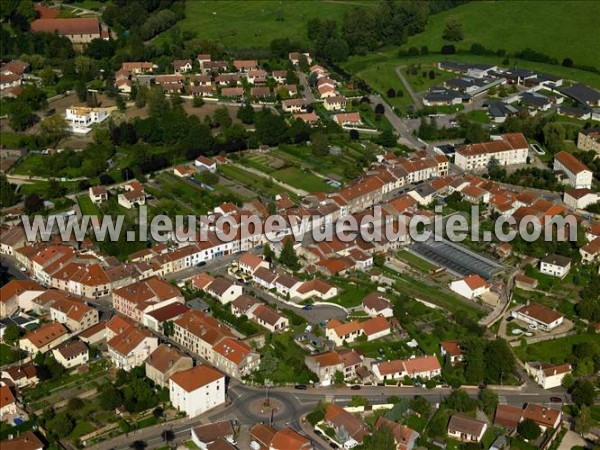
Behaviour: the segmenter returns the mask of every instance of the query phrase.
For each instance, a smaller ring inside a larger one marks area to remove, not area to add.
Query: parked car
[[[308,389],[307,385],[299,384],[301,385],[295,385],[295,389],[302,390],[306,390]]]
[[[559,397],[554,396],[550,398],[550,401],[553,403],[561,403],[563,402],[561,398]]]
[[[312,305],[306,305],[301,309],[306,310],[312,310]]]
[[[359,385],[353,385],[352,387],[351,385],[351,390],[360,390],[361,388],[361,386]]]

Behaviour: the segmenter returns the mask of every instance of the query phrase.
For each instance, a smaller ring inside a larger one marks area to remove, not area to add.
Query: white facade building
[[[215,407],[225,403],[226,390],[225,377],[222,373],[211,367],[206,365],[200,365],[188,370],[176,373],[170,378],[169,382],[170,400],[174,407],[181,411],[186,413],[190,418],[195,417]]]
[[[70,108],[66,109],[66,119],[69,125],[71,132],[75,134],[88,134],[91,130],[91,126],[102,122],[109,117],[110,114],[106,108],[99,108],[79,107],[73,106]]]

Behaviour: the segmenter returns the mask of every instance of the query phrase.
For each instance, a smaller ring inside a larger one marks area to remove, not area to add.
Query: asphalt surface
[[[418,149],[425,147],[426,146],[413,136],[411,131],[408,127],[394,112],[388,103],[379,95],[376,94],[369,96],[372,105],[376,105],[380,102],[384,107],[384,112],[385,116],[394,128],[400,137],[399,141],[411,148]]]

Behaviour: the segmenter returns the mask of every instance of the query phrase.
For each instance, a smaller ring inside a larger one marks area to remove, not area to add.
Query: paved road
[[[310,103],[312,103],[316,102],[316,99],[311,89],[305,74],[303,72],[299,71],[297,73],[299,80],[300,83],[303,87],[303,95],[306,100]]]
[[[422,107],[422,101],[417,95],[408,81],[407,81],[402,72],[403,66],[399,67],[395,67],[395,71],[398,76],[411,97],[414,105],[417,109]]]
[[[201,424],[212,423],[222,420],[237,420],[240,425],[253,425],[262,421],[269,421],[269,416],[260,410],[260,405],[266,397],[267,393],[264,388],[255,388],[243,385],[234,380],[229,387],[228,395],[230,401],[229,405],[220,407],[193,419],[183,419],[167,424],[158,425],[141,430],[128,436],[121,436],[91,447],[95,450],[107,450],[112,448],[116,450],[127,449],[135,440],[143,440],[151,448],[156,448],[164,445],[160,434],[167,429],[172,430],[179,442],[190,439],[190,429]],[[405,398],[411,398],[415,395],[421,395],[433,403],[439,403],[452,390],[443,388],[432,390],[410,387],[403,388],[391,387],[364,387],[359,391],[354,391],[348,388],[316,388],[303,391],[292,388],[272,388],[268,394],[270,399],[280,405],[280,409],[272,415],[275,427],[289,426],[301,432],[303,416],[314,409],[317,403],[322,400],[333,401],[342,405],[349,404],[353,395],[360,395],[369,399],[372,404],[386,403],[388,397],[393,395]],[[551,406],[549,399],[553,394],[532,386],[523,392],[504,389],[496,390],[502,402],[519,406],[530,401]],[[467,390],[471,396],[476,397],[479,389],[473,388]]]
[[[412,148],[417,149],[423,148],[424,146],[417,138],[412,135],[411,131],[407,126],[394,112],[388,103],[378,94],[368,96],[373,105],[380,103],[384,106],[384,112],[385,116],[400,136],[399,142]]]

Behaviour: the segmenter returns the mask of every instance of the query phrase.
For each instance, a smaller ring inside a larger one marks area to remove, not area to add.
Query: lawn
[[[570,58],[577,64],[600,67],[600,2],[576,0],[568,1],[550,0],[536,1],[523,0],[516,2],[509,1],[489,2],[473,2],[430,16],[426,31],[408,39],[405,48],[427,46],[430,51],[438,51],[446,43],[442,37],[446,22],[449,17],[456,17],[462,25],[465,39],[455,45],[457,49],[468,50],[472,44],[477,43],[493,50],[503,49],[510,53],[529,48],[555,58],[560,62],[565,58]]]
[[[559,363],[565,362],[572,353],[572,349],[575,344],[586,342],[595,342],[600,346],[600,335],[596,334],[583,333],[566,337],[537,343],[529,345],[516,347],[515,351],[522,361],[530,361],[532,360],[544,362]]]
[[[196,32],[196,38],[220,41],[227,49],[267,48],[274,38],[287,38],[303,44],[308,44],[306,25],[309,20],[314,18],[341,19],[346,11],[356,6],[367,6],[372,3],[357,0],[343,1],[327,1],[315,0],[275,2],[264,0],[250,0],[240,1],[223,0],[219,1],[186,1],[185,18],[177,25],[181,30]],[[159,35],[159,42],[169,38],[169,32]]]
[[[15,133],[0,133],[0,143],[7,148],[20,148],[23,136],[19,134]]]
[[[409,264],[426,273],[436,268],[435,265],[423,259],[418,256],[411,253],[406,250],[401,250],[403,251],[398,252],[397,257],[402,260],[409,263]]]
[[[12,349],[7,345],[1,342],[0,347],[0,366],[4,366],[4,365],[12,363],[18,359],[18,353]]]
[[[409,67],[402,67],[403,74],[415,92],[423,92],[434,86],[439,85],[446,81],[456,77],[456,74],[426,65],[424,66],[414,66],[412,71]],[[434,79],[430,78],[430,74],[432,71],[434,75]]]
[[[302,170],[296,167],[290,167],[270,173],[274,178],[297,188],[305,190],[309,192],[317,192],[322,191],[326,192],[333,191],[332,187],[325,183],[325,180],[311,173],[302,171]]]
[[[77,197],[77,199],[82,215],[96,216],[100,215],[99,214],[99,210],[95,204],[91,200],[89,196],[84,194]]]
[[[466,113],[466,117],[471,121],[486,124],[490,123],[491,121],[486,111],[482,110],[473,110]]]

